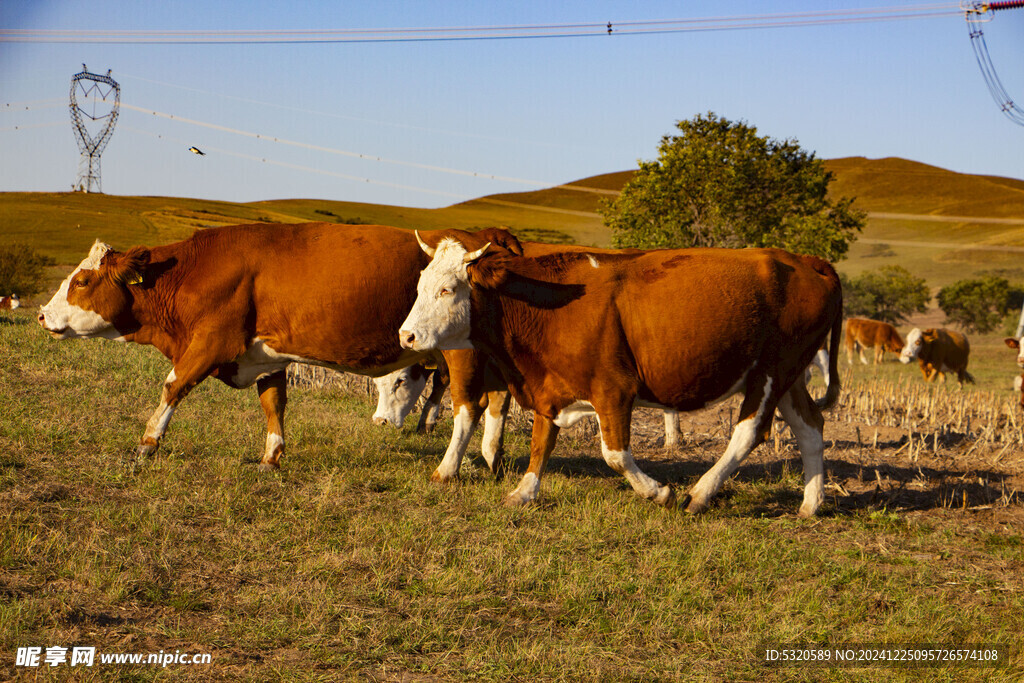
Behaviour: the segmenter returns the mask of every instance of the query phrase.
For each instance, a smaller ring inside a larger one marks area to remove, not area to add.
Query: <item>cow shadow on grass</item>
[[[1021,484],[1009,473],[984,465],[980,461],[958,462],[955,455],[941,456],[913,463],[905,456],[894,458],[891,451],[863,451],[857,443],[835,442],[825,461],[826,482],[825,501],[818,513],[818,517],[839,517],[880,510],[899,511],[976,510],[1020,502],[1016,493]],[[712,501],[711,506],[725,513],[746,516],[775,517],[795,515],[803,498],[803,465],[797,451],[788,450],[776,457],[756,452],[741,466]],[[691,487],[714,465],[721,453],[710,449],[699,453],[685,447],[670,455],[634,453],[639,468],[658,481],[673,485],[680,496]],[[557,448],[547,464],[547,472],[570,477],[620,480],[623,490],[631,490],[624,478],[609,467],[600,456],[584,453],[574,455],[558,452]],[[528,467],[529,457],[521,457],[508,464],[506,479],[517,480]],[[900,441],[877,445],[899,447]]]

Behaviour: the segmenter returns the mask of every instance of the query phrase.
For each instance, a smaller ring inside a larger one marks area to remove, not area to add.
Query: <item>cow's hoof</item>
[[[510,508],[516,508],[525,506],[532,502],[532,500],[526,499],[514,491],[503,499],[503,506]]]
[[[654,500],[657,504],[673,511],[676,507],[676,490],[674,486],[670,485],[664,485]]]
[[[445,484],[453,482],[457,480],[456,476],[445,475],[436,470],[430,475],[430,481],[434,483],[441,484]]]
[[[157,444],[143,443],[138,446],[136,453],[136,461],[143,461],[153,455],[157,450],[158,446]]]
[[[435,428],[435,423],[427,423],[419,432],[428,435],[432,434]]]
[[[701,514],[706,508],[706,504],[702,504],[693,499],[691,495],[687,494],[680,503],[680,505],[688,514]]]
[[[811,505],[806,503],[801,506],[798,512],[797,517],[801,519],[806,519],[811,518],[815,516],[819,505]]]
[[[274,462],[261,461],[258,466],[258,471],[263,472],[272,472],[280,470],[280,465],[278,463]]]

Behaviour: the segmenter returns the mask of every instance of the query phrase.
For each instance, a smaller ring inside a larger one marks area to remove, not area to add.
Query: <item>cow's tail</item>
[[[826,263],[829,272],[822,275],[831,275],[830,279],[834,279],[837,287],[835,298],[838,300],[834,308],[834,315],[830,332],[829,353],[828,384],[825,396],[815,402],[821,410],[828,410],[835,406],[839,397],[841,386],[838,368],[839,352],[842,334],[843,318],[842,292],[838,277],[833,268]]]
[[[962,378],[961,383],[965,383],[976,384],[974,376],[965,369],[962,372]]]

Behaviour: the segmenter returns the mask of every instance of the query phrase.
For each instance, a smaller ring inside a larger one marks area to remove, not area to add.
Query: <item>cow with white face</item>
[[[901,363],[907,364],[916,359],[926,381],[931,382],[938,378],[940,382],[944,382],[946,373],[955,372],[961,389],[964,383],[975,383],[974,377],[967,371],[970,351],[970,345],[966,336],[954,330],[929,328],[924,330],[915,327],[908,334],[899,359]]]
[[[442,359],[428,363],[419,362],[373,380],[378,393],[378,403],[372,419],[375,424],[401,428],[405,420],[415,407],[427,385],[428,381],[432,380],[432,389],[425,401],[417,428],[418,433],[431,434],[442,411],[442,397],[449,384],[448,368]]]
[[[9,296],[0,297],[0,310],[14,310],[20,307],[20,297],[15,293],[13,293]]]
[[[267,438],[260,469],[276,469],[284,451],[285,369],[294,361],[372,376],[386,374],[432,355],[401,349],[396,337],[399,324],[414,300],[417,276],[427,261],[411,232],[385,226],[346,226],[312,223],[293,225],[257,224],[206,229],[178,243],[149,248],[138,246],[122,252],[98,241],[39,313],[38,323],[56,339],[99,338],[153,345],[174,364],[162,387],[160,404],[148,422],[137,451],[139,457],[155,453],[179,402],[201,381],[212,376],[237,389],[256,385],[267,422]],[[454,433],[446,459],[460,458],[486,405],[475,376],[482,374],[482,361],[468,350],[450,360],[453,398],[462,421]],[[434,231],[426,238],[432,242],[454,235],[475,245],[493,241],[519,251],[518,241],[506,231],[490,229],[475,234],[457,230]],[[490,454],[489,463],[500,468],[500,455]]]
[[[629,446],[631,412],[636,404],[687,411],[696,410],[740,392],[744,395],[737,424],[725,454],[690,491],[685,502],[690,513],[704,510],[726,479],[768,434],[777,407],[796,436],[804,463],[805,487],[800,516],[814,515],[823,498],[823,407],[834,406],[840,389],[836,361],[842,326],[842,295],[838,275],[826,261],[773,249],[697,249],[645,251],[564,251],[528,258],[443,240],[435,247],[420,243],[432,259],[419,278],[416,300],[398,335],[403,347],[416,350],[476,347],[495,361],[517,402],[534,412],[530,465],[519,486],[505,499],[508,504],[527,504],[537,497],[540,479],[559,432],[585,414],[598,413],[604,459],[610,467],[625,477],[639,495],[669,508],[675,505],[675,491],[644,474],[636,465]],[[829,333],[829,388],[820,406],[812,401],[801,378]]]

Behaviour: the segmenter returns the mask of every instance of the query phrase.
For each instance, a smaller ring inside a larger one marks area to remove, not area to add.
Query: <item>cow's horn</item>
[[[484,246],[477,250],[466,254],[463,259],[464,263],[468,264],[471,263],[482,256],[490,246],[492,242],[487,242]]]
[[[418,231],[414,231],[418,242],[423,251],[429,256],[433,259],[436,249],[429,246],[419,237]]]

